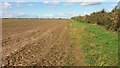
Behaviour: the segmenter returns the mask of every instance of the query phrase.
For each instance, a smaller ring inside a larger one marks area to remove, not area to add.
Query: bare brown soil
[[[41,20],[35,19],[3,19],[3,29],[2,34],[3,34],[2,38],[3,38],[2,44],[3,48],[2,52],[3,54],[2,59],[3,65],[21,66],[33,66],[33,65],[48,66],[52,65],[57,66],[64,65],[66,61],[67,52],[69,45],[69,36],[68,32],[69,24],[69,20],[49,20],[39,19]]]

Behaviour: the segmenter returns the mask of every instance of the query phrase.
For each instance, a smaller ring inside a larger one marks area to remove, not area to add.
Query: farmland
[[[101,27],[75,21],[67,19],[3,19],[2,24],[2,39],[3,37],[2,46],[2,54],[3,52],[2,59],[2,65],[19,66],[106,66],[110,65],[114,66],[117,65],[118,55],[117,48],[118,50],[117,43],[118,41],[116,32],[107,31],[107,30]]]
[[[31,20],[23,19],[19,19],[15,20],[3,20],[3,64],[8,65],[19,65],[17,66],[26,65],[60,65],[64,63],[66,55],[65,55],[68,49],[67,49],[69,45],[68,24],[69,20],[39,20],[35,19]]]

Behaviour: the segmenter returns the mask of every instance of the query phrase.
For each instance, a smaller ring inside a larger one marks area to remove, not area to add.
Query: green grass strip
[[[80,46],[82,46],[82,50],[85,55],[85,63],[89,65],[90,66],[116,66],[118,63],[118,36],[117,32],[115,32],[109,31],[105,29],[102,27],[95,25],[94,25],[88,23],[84,23],[75,21],[74,20],[72,25],[78,27],[79,27],[79,29],[83,30],[81,34],[80,32],[81,37],[82,37]]]

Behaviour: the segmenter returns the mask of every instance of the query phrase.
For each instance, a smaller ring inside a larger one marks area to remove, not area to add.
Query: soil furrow
[[[69,43],[68,39],[69,41],[68,28],[68,22],[70,21],[66,20],[58,20],[52,21],[51,19],[51,21],[45,24],[46,23],[42,24],[47,26],[40,26],[42,25],[35,27],[34,28],[34,29],[25,30],[23,33],[18,33],[20,32],[13,33],[13,35],[8,36],[5,38],[4,39],[5,35],[3,38],[4,38],[3,43],[4,43],[3,46],[3,54],[4,54],[2,59],[3,61],[3,65],[18,66],[27,66],[40,65],[44,66],[45,64],[45,66],[49,65],[63,65],[65,63],[66,53],[68,49],[67,48],[69,47]],[[4,42],[7,40],[9,42]],[[55,53],[60,52],[57,54]],[[56,62],[53,61],[57,60],[56,61]],[[52,60],[52,64],[51,63]]]

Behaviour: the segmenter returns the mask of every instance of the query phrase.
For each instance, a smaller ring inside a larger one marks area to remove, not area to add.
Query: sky
[[[82,16],[87,14],[88,15],[93,12],[99,11],[103,9],[105,9],[107,11],[111,11],[117,4],[119,0],[111,0],[107,1],[103,0],[68,0],[70,1],[65,0],[67,1],[63,0],[65,1],[59,0],[42,0],[44,1],[40,0],[38,1],[33,0],[29,1],[23,0],[15,1],[17,0],[1,0],[0,3],[0,17],[5,18],[70,18],[76,16]]]

